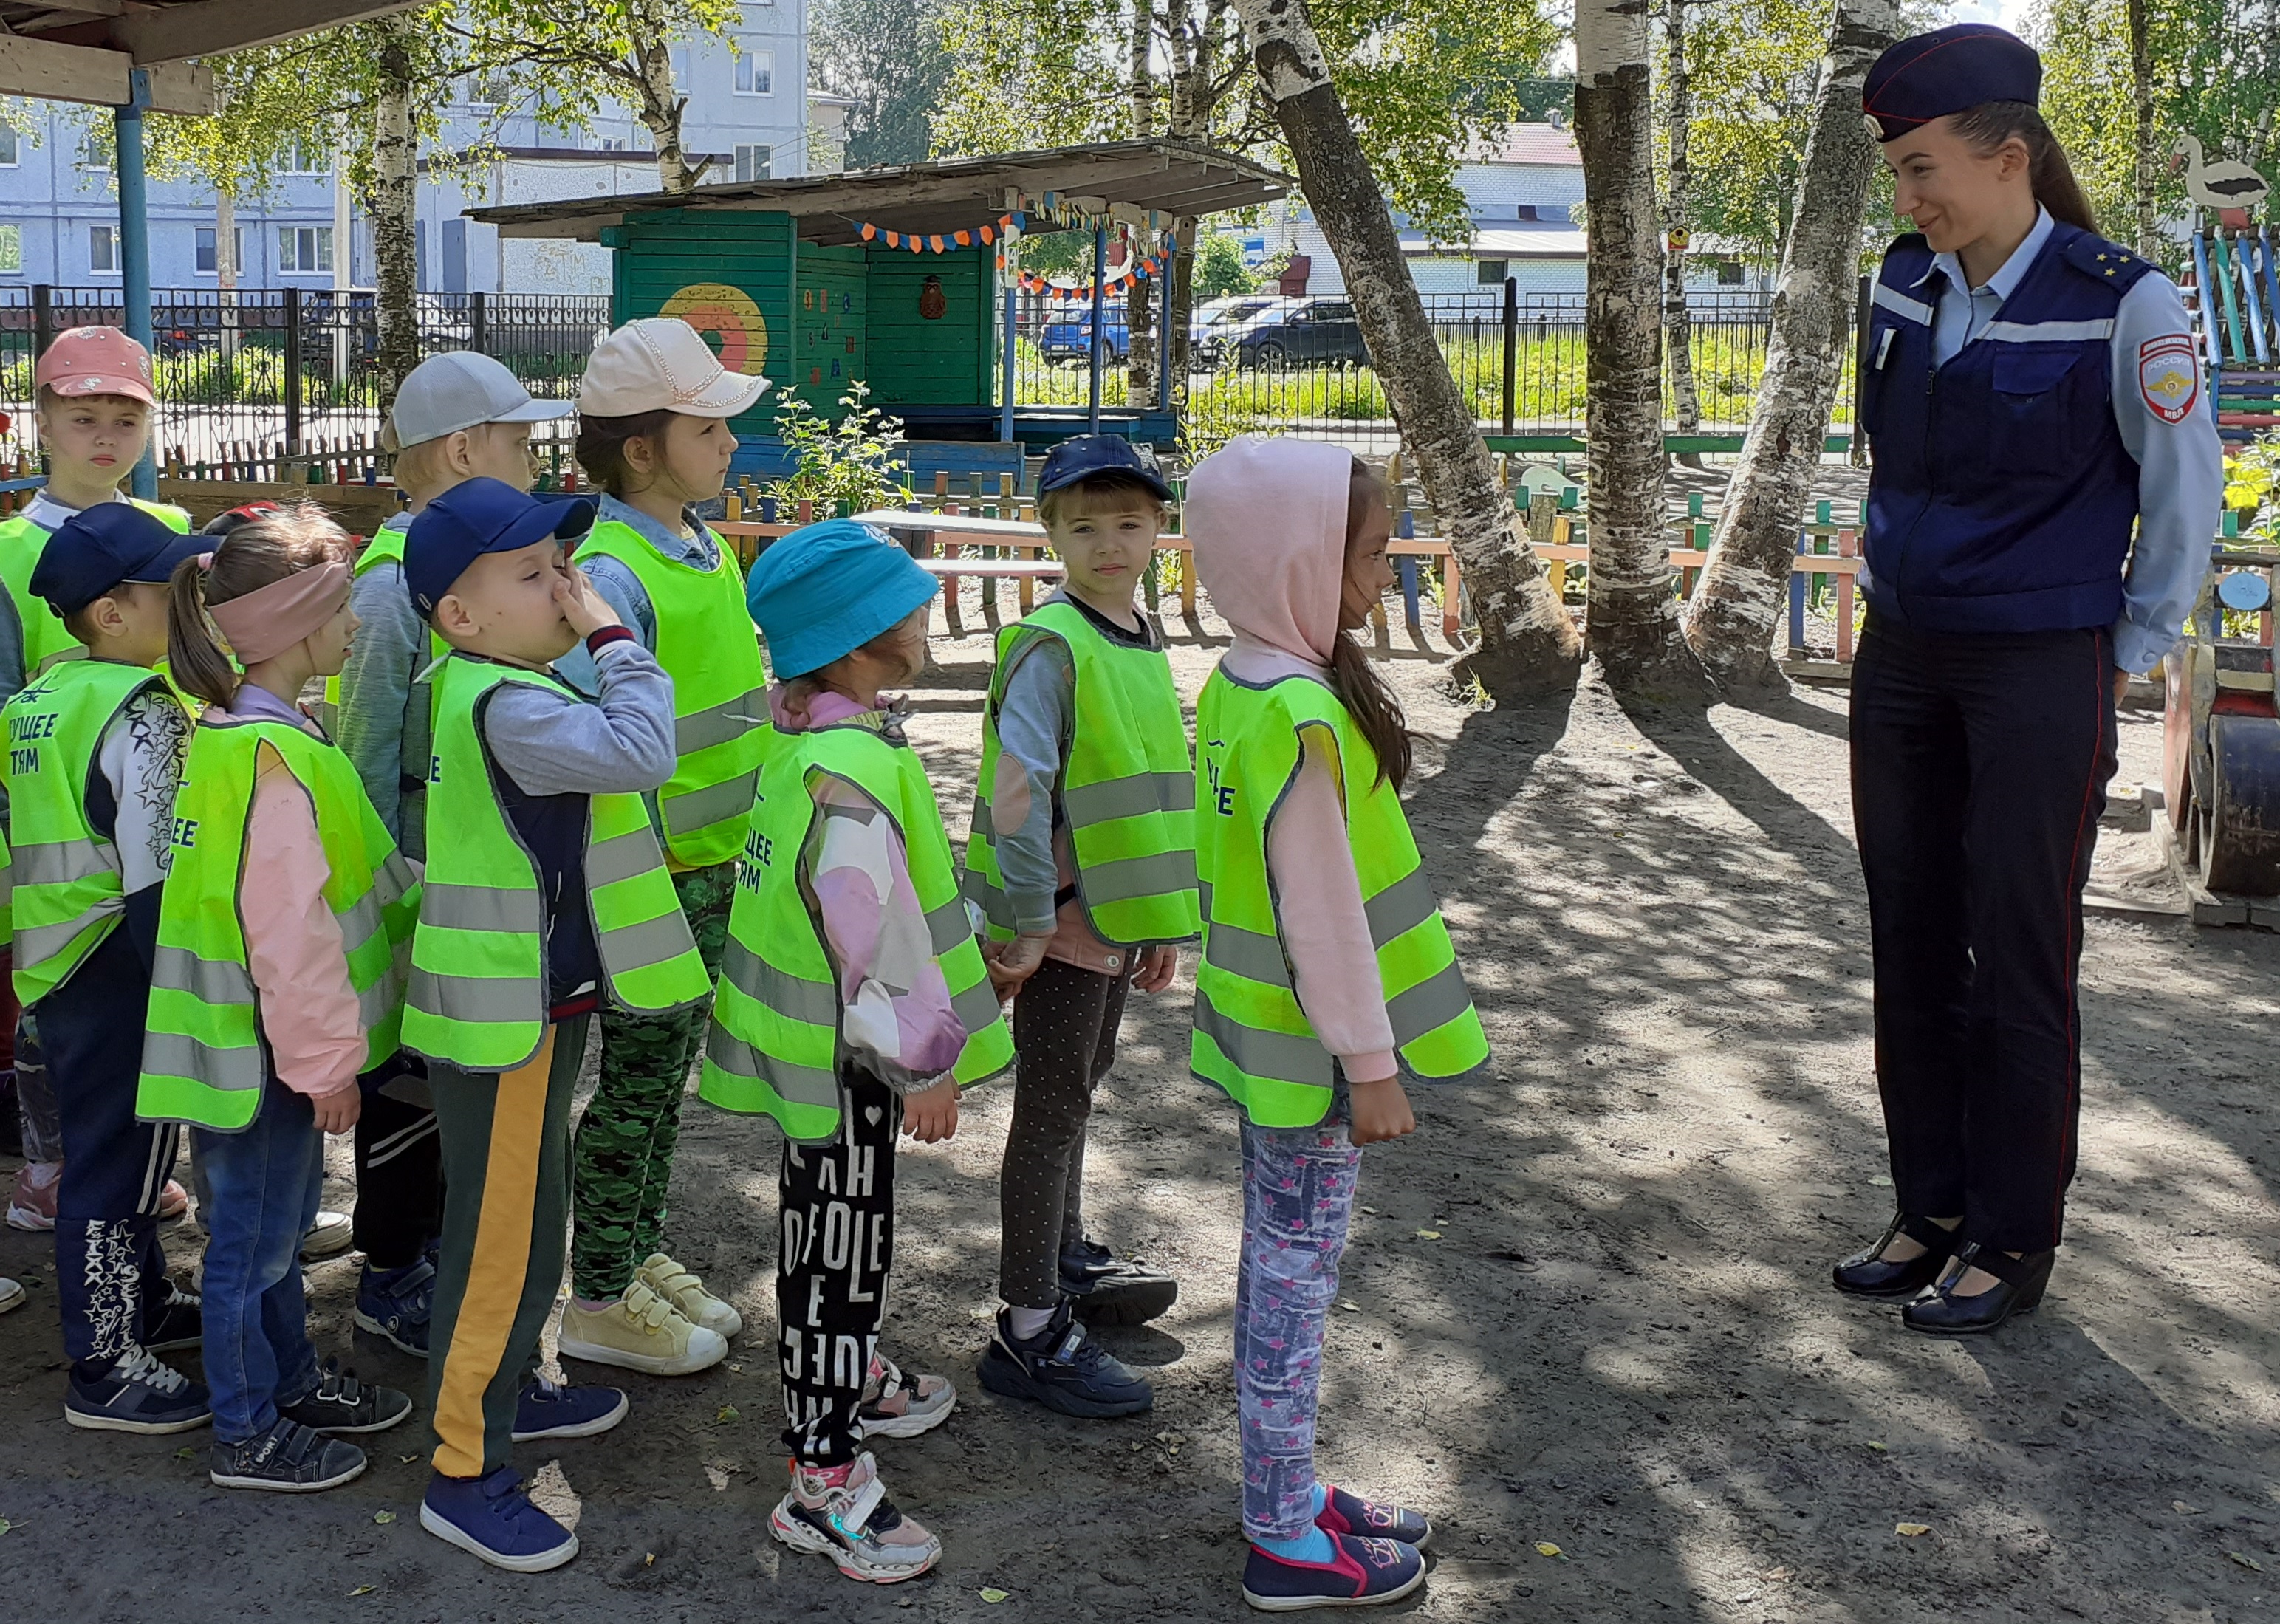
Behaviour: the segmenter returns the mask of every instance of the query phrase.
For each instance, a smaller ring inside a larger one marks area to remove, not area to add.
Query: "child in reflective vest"
[[[11,866],[4,838],[0,836],[0,946],[5,945],[9,936],[7,905]],[[21,1283],[14,1280],[0,1277],[0,1315],[24,1306],[27,1295]]]
[[[917,1576],[939,1561],[940,1542],[888,1502],[867,1441],[920,1435],[947,1419],[957,1395],[940,1376],[907,1376],[877,1351],[892,1252],[897,1135],[934,1143],[957,1128],[959,1082],[982,1081],[1009,1064],[1013,1049],[958,889],[947,835],[922,766],[905,737],[903,712],[880,694],[925,669],[928,614],[937,584],[901,550],[869,527],[840,520],[792,532],[765,552],[752,573],[749,602],[783,681],[769,697],[777,731],[744,842],[701,1086],[703,1098],[730,1110],[770,1114],[783,1129],[777,1292],[790,1487],[769,1520],[774,1536],[795,1549],[825,1554],[850,1578],[884,1584]]]
[[[1313,1449],[1325,1318],[1336,1297],[1362,1147],[1414,1131],[1399,1069],[1431,1079],[1461,1074],[1485,1061],[1488,1050],[1399,802],[1411,750],[1399,704],[1351,635],[1395,579],[1386,558],[1391,520],[1385,485],[1343,450],[1293,441],[1239,438],[1195,468],[1184,512],[1201,582],[1236,636],[1198,700],[1197,866],[1205,905],[1191,1042],[1191,1071],[1241,1104],[1244,1228],[1236,1303],[1235,1352],[1249,1603],[1268,1610],[1390,1603],[1423,1582],[1418,1549],[1430,1531],[1420,1513],[1363,1500],[1315,1478]]]
[[[1111,1068],[1128,988],[1157,993],[1171,981],[1180,943],[1199,929],[1193,852],[1194,769],[1181,704],[1160,637],[1135,601],[1160,529],[1169,488],[1122,436],[1086,435],[1055,446],[1038,477],[1039,511],[1067,573],[1064,586],[1028,618],[1003,630],[984,720],[983,751],[964,889],[989,920],[991,980],[1013,1003],[1013,1030],[1021,1061],[1001,1173],[1000,1314],[978,1373],[985,1388],[1078,1417],[1120,1417],[1148,1410],[1153,1398],[1147,1382],[1085,1336],[1083,1322],[1144,1323],[1172,1306],[1177,1281],[1092,1242],[1084,1233],[1081,1199],[1085,1131],[1094,1090]]]
[[[220,1487],[290,1492],[329,1489],[363,1474],[366,1457],[343,1437],[391,1428],[411,1412],[410,1397],[320,1365],[308,1334],[299,1251],[322,1192],[325,1135],[349,1132],[360,1114],[359,1074],[395,1052],[419,883],[373,811],[352,766],[297,703],[310,682],[337,672],[355,632],[345,535],[313,504],[297,504],[236,527],[210,552],[181,561],[170,581],[168,658],[175,682],[207,704],[191,737],[171,826],[173,857],[160,904],[136,1109],[141,1118],[190,1125],[207,1191],[204,1360],[214,1416],[209,1476]]]

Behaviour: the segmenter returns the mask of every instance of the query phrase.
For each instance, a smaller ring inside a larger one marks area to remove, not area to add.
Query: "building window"
[[[734,179],[739,182],[764,181],[770,179],[772,148],[766,145],[738,144],[734,149]]]
[[[297,138],[283,152],[281,165],[281,173],[300,175],[323,175],[331,173],[331,154],[324,146],[305,138]]]
[[[0,225],[0,273],[20,273],[22,270],[21,235],[20,225]]]
[[[89,266],[91,273],[117,273],[119,268],[117,227],[108,225],[96,225],[89,227]]]
[[[740,42],[736,55],[735,91],[741,95],[766,96],[773,93],[773,50],[755,49]]]
[[[477,108],[493,108],[506,104],[512,96],[507,77],[502,73],[494,72],[470,76],[466,82],[464,93],[466,104]]]
[[[91,132],[81,136],[76,161],[77,166],[82,170],[109,172],[113,168],[113,156],[110,144]]]
[[[605,151],[623,151],[627,150],[627,142],[624,137],[603,137],[600,143],[600,150]]]
[[[279,230],[279,270],[297,273],[331,273],[334,267],[333,229],[329,227],[284,227]]]
[[[1539,219],[1537,205],[1531,204],[1521,204],[1514,206],[1514,219],[1522,221],[1535,221]]]
[[[216,274],[219,269],[216,257],[217,232],[215,227],[196,227],[195,231],[195,271],[200,274]],[[231,258],[233,270],[242,273],[243,268],[243,227],[233,229]]]
[[[1505,259],[1484,259],[1476,260],[1476,283],[1484,286],[1501,286],[1509,274],[1508,261]]]
[[[15,167],[19,164],[19,136],[15,128],[0,121],[0,167]]]
[[[1722,287],[1742,287],[1745,281],[1745,267],[1738,259],[1723,259],[1717,264],[1717,283]]]

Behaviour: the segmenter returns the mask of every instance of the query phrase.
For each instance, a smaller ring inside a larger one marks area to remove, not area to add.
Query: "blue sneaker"
[[[1152,1391],[1148,1383],[1087,1337],[1084,1326],[1075,1320],[1071,1303],[1065,1297],[1045,1327],[1035,1338],[1024,1341],[1013,1335],[1008,1312],[1000,1310],[993,1339],[979,1363],[978,1374],[983,1388],[1003,1396],[1028,1399],[1064,1414],[1088,1419],[1118,1418],[1144,1412],[1152,1406]]]
[[[1334,1486],[1323,1485],[1325,1505],[1315,1519],[1317,1527],[1333,1535],[1351,1535],[1387,1538],[1421,1549],[1431,1539],[1432,1527],[1424,1514],[1403,1507],[1370,1502]]]
[[[164,1364],[139,1346],[119,1359],[105,1376],[89,1382],[74,1372],[69,1379],[64,1417],[73,1427],[151,1435],[186,1431],[208,1423],[212,1418],[209,1389]]]
[[[366,1266],[360,1275],[353,1316],[356,1327],[381,1336],[403,1351],[425,1358],[429,1351],[429,1325],[436,1274],[429,1258],[423,1257],[404,1266],[390,1270],[376,1270]]]
[[[424,1529],[499,1568],[520,1573],[544,1572],[566,1564],[578,1553],[578,1538],[528,1499],[513,1468],[503,1466],[482,1478],[458,1479],[433,1474],[422,1501],[420,1521]]]
[[[1367,1606],[1390,1604],[1407,1596],[1425,1581],[1423,1558],[1414,1547],[1389,1538],[1360,1537],[1330,1534],[1336,1559],[1331,1563],[1298,1562],[1276,1557],[1255,1545],[1251,1547],[1243,1577],[1243,1597],[1251,1607],[1263,1611],[1290,1612],[1330,1606]]]
[[[601,1434],[616,1427],[629,1412],[629,1400],[623,1391],[607,1387],[567,1387],[542,1377],[520,1391],[511,1437],[513,1442],[584,1437]]]

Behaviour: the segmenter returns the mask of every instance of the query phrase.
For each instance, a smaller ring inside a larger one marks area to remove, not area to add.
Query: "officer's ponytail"
[[[182,561],[169,580],[168,664],[174,681],[182,690],[219,706],[229,706],[242,679],[206,612],[303,571],[347,558],[346,533],[320,508],[310,503],[297,503],[238,526],[216,542],[212,551]]]
[[[1402,706],[1352,634],[1340,630],[1333,635],[1330,685],[1371,746],[1377,760],[1374,782],[1388,781],[1398,793],[1402,789],[1412,766],[1412,744]],[[1390,492],[1383,479],[1359,458],[1355,458],[1350,476],[1346,523],[1346,549],[1349,558],[1372,512],[1382,512],[1390,504]]]
[[[2099,231],[2094,214],[2074,174],[2066,152],[2035,107],[2026,103],[1998,101],[1985,103],[1951,116],[1951,129],[1982,157],[1993,153],[2014,136],[2023,143],[2030,158],[2030,179],[2034,197],[2055,219],[2092,233]]]

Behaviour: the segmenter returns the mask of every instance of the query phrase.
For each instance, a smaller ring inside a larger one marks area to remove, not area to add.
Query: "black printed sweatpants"
[[[887,1278],[892,1259],[895,1154],[903,1113],[901,1098],[876,1078],[851,1067],[841,1073],[841,1128],[837,1139],[823,1143],[785,1143],[780,1176],[781,1220],[778,1293],[781,1362],[787,1425],[782,1440],[801,1466],[828,1468],[854,1460],[862,1450],[859,1409],[883,1315]]]

